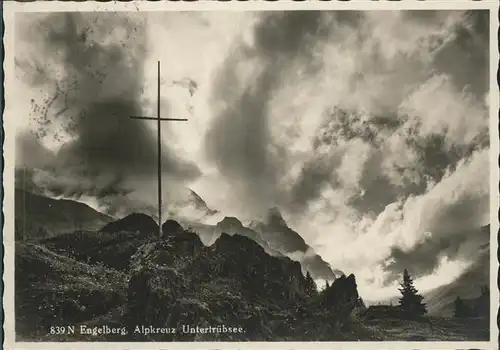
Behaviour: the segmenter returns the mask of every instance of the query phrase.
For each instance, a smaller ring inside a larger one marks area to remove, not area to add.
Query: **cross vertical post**
[[[157,71],[157,140],[158,172],[158,201],[159,233],[159,237],[163,236],[162,235],[162,228],[161,230],[162,222],[162,178],[161,145],[161,127],[160,94],[160,61],[158,61]]]
[[[157,117],[135,116],[130,116],[131,119],[153,120],[157,120],[157,150],[158,176],[158,212],[159,238],[163,237],[162,236],[162,167],[161,144],[161,121],[186,121],[189,119],[181,118],[161,118],[160,101],[160,61],[158,61],[157,70],[158,75],[157,84]]]

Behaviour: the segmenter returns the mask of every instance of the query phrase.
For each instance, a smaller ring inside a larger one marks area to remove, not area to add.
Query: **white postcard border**
[[[125,2],[65,2],[39,1],[27,3],[4,2],[4,45],[5,51],[4,74],[5,107],[3,120],[4,134],[4,204],[3,208],[4,222],[3,233],[4,255],[4,293],[3,297],[4,313],[4,349],[94,349],[98,348],[113,349],[260,349],[402,349],[498,349],[499,330],[497,323],[497,317],[500,296],[497,284],[499,265],[497,257],[499,221],[498,219],[499,197],[498,189],[499,181],[498,157],[499,153],[499,90],[496,78],[498,69],[499,55],[497,40],[499,24],[499,3],[495,1],[418,1],[408,0],[395,2],[363,0],[349,1],[279,1],[240,1],[156,2],[141,1]],[[9,87],[15,79],[13,52],[15,41],[13,34],[15,12],[69,12],[104,11],[225,11],[328,10],[415,10],[419,9],[450,10],[455,9],[490,9],[490,209],[491,240],[490,245],[490,285],[491,293],[490,332],[491,338],[489,342],[290,342],[171,342],[165,343],[153,342],[149,343],[103,342],[15,342],[14,330],[14,186],[14,154],[15,144],[14,135],[11,131],[16,129],[16,116],[8,112],[11,101]]]

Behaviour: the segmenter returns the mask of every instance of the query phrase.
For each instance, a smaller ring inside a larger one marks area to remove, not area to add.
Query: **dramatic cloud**
[[[16,142],[16,168],[42,168],[49,165],[55,161],[55,154],[44,146],[36,135],[28,131],[22,131],[17,135]]]
[[[213,94],[213,105],[219,107],[215,113],[215,119],[207,134],[206,140],[209,158],[215,161],[221,174],[234,184],[242,196],[246,196],[258,206],[272,202],[276,186],[277,169],[281,166],[280,155],[284,151],[278,147],[274,147],[269,128],[268,106],[276,90],[280,88],[286,74],[295,60],[307,59],[311,53],[308,44],[311,40],[316,40],[316,36],[321,29],[322,12],[294,12],[264,15],[257,23],[250,41],[240,43],[227,59],[217,77]],[[241,75],[242,70],[246,75],[243,86]]]
[[[129,116],[145,114],[147,102],[142,94],[144,81],[143,67],[147,49],[146,33],[144,19],[116,14],[56,14],[48,15],[30,14],[21,18],[17,40],[24,44],[16,53],[16,60],[25,80],[29,81],[32,87],[38,87],[53,95],[44,101],[32,100],[33,106],[32,116],[39,125],[38,132],[40,146],[58,141],[58,137],[66,138],[56,151],[56,159],[43,167],[46,172],[41,184],[54,193],[57,186],[65,195],[77,197],[83,195],[105,197],[124,190],[124,181],[132,177],[140,177],[152,180],[157,168],[156,141],[147,121],[131,120]],[[193,179],[201,174],[197,166],[181,159],[163,144],[163,170],[166,176],[183,179]],[[36,163],[30,163],[30,167],[38,167]]]
[[[333,268],[355,273],[361,291],[381,298],[397,292],[394,282],[405,267],[410,269],[424,289],[457,276],[478,257],[477,249],[488,237],[477,230],[488,222],[489,206],[488,56],[489,40],[488,11],[398,11],[274,12],[257,13],[166,13],[117,15],[103,14],[41,16],[25,15],[18,31],[22,49],[16,52],[19,70],[38,106],[32,113],[38,120],[38,140],[26,135],[19,139],[18,165],[41,168],[29,173],[38,183],[68,195],[101,198],[100,206],[119,217],[133,207],[148,212],[154,210],[155,186],[151,181],[156,165],[153,126],[125,118],[132,114],[154,114],[156,60],[162,60],[162,109],[166,114],[189,117],[187,125],[164,126],[164,177],[183,182],[194,180],[193,187],[209,206],[223,215],[253,220],[277,205],[289,224]],[[176,195],[169,184],[164,195],[172,200]]]
[[[378,282],[372,280],[372,287],[390,282],[406,267],[411,268],[418,277],[437,273],[444,258],[449,263],[463,267],[478,254],[473,251],[485,238],[474,233],[488,222],[489,204],[488,112],[484,102],[487,89],[487,68],[475,65],[476,75],[481,76],[482,85],[475,82],[474,92],[457,83],[473,78],[470,71],[471,60],[477,60],[477,51],[472,59],[463,49],[460,54],[446,49],[465,35],[476,36],[474,20],[482,17],[454,12],[442,22],[434,20],[424,31],[434,27],[431,37],[441,43],[438,49],[418,51],[405,43],[387,50],[404,50],[405,56],[396,55],[393,51],[385,52],[384,66],[392,67],[390,72],[361,70],[365,76],[374,75],[369,80],[378,80],[379,88],[364,83],[351,94],[346,94],[348,108],[342,106],[346,100],[340,100],[328,119],[320,125],[313,144],[315,155],[305,161],[293,188],[310,189],[304,193],[298,191],[300,202],[306,198],[309,204],[309,213],[305,215],[302,232],[306,232],[313,222],[319,224],[314,233],[317,244],[324,245],[322,255],[330,257],[332,265],[345,270],[363,270],[362,265],[376,264],[381,268],[360,273],[368,282],[374,274],[380,277]],[[454,76],[437,69],[436,56],[441,61],[445,58],[465,68]],[[484,49],[484,36],[475,47],[468,50]],[[335,254],[334,247],[343,246],[343,254]],[[396,43],[389,34],[383,44]],[[383,94],[394,89],[405,92],[390,93],[390,99]],[[408,76],[405,72],[410,66],[412,75]],[[358,253],[369,246],[371,251]],[[442,28],[437,27],[438,23],[446,23]],[[308,177],[302,175],[311,173],[316,176]],[[362,60],[362,52],[355,60]],[[486,49],[481,55],[488,57]],[[355,98],[359,103],[348,101]],[[335,87],[343,84],[341,79]],[[428,230],[430,237],[424,236]]]
[[[430,274],[438,264],[440,258],[444,256],[465,261],[476,255],[480,246],[489,240],[489,232],[482,232],[479,228],[486,225],[489,221],[489,173],[483,170],[489,168],[489,150],[482,150],[475,154],[469,159],[460,163],[454,172],[447,175],[424,195],[417,197],[410,197],[402,207],[399,218],[405,222],[402,227],[413,227],[412,231],[404,232],[400,231],[399,238],[404,243],[393,248],[388,269],[399,274],[403,266],[410,266],[420,275]],[[408,237],[409,232],[418,234]]]
[[[418,277],[434,273],[444,259],[464,259],[483,238],[472,237],[466,233],[488,223],[488,112],[484,102],[487,91],[487,68],[473,64],[482,60],[487,62],[487,32],[483,27],[488,13],[457,12],[373,12],[342,17],[327,13],[269,14],[257,23],[251,40],[241,41],[226,61],[215,83],[215,119],[207,135],[207,146],[219,170],[240,194],[240,200],[248,204],[246,210],[264,209],[277,204],[290,213],[298,231],[314,242],[331,265],[346,271],[362,271],[366,265],[380,266],[379,271],[361,272],[361,279],[372,280],[370,274],[378,274],[379,287],[391,282],[409,264]],[[462,224],[453,229],[448,227],[454,220]],[[453,61],[453,70],[442,63]],[[298,31],[285,30],[291,26]]]

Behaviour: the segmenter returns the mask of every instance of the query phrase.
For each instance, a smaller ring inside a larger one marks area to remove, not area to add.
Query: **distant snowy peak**
[[[195,207],[201,210],[203,210],[207,212],[207,214],[212,215],[218,213],[218,211],[213,209],[209,208],[205,201],[194,191],[188,188],[189,192],[190,202],[194,204]]]
[[[171,189],[167,195],[166,202],[168,212],[168,216],[180,219],[200,220],[202,221],[208,217],[212,217],[220,213],[219,212],[210,208],[202,198],[194,191],[188,188],[177,188],[175,189]]]

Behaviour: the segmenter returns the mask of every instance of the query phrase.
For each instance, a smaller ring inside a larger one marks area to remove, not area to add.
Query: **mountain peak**
[[[217,227],[221,229],[222,230],[230,230],[239,229],[243,227],[243,225],[241,221],[235,217],[223,217],[225,218],[218,223],[217,222]]]
[[[190,218],[195,217],[199,219],[206,216],[211,216],[216,214],[219,212],[208,207],[207,203],[203,199],[203,198],[194,191],[186,187],[171,189],[168,195],[170,199],[169,212],[170,215],[176,217],[188,217]]]
[[[208,208],[207,204],[206,203],[196,192],[191,189],[188,189],[190,195],[195,202],[196,203],[200,206],[205,207],[203,208]]]
[[[280,211],[277,207],[273,207],[268,210],[266,218],[262,222],[256,221],[252,222],[250,227],[260,233],[261,237],[272,245],[277,247],[281,250],[286,253],[300,252],[305,253],[309,247],[299,233],[290,228],[284,219]]]
[[[312,274],[314,278],[334,279],[344,274],[337,270],[334,272],[327,262],[326,262],[318,255],[314,251],[305,241],[301,235],[289,226],[283,217],[278,207],[270,207],[267,212],[267,216],[261,221],[252,221],[249,227],[259,233],[260,238],[264,241],[274,250],[291,257],[296,261],[300,261],[303,267],[304,271],[308,271]]]
[[[182,227],[177,221],[170,219],[169,218],[162,226],[162,233],[164,237],[169,236],[177,236],[183,233],[184,231]]]
[[[283,225],[287,226],[287,225],[278,207],[273,207],[268,210],[267,215],[267,223],[271,225],[276,224]]]
[[[88,205],[84,203],[69,199],[57,199],[45,196],[45,195],[24,190],[16,187],[15,192],[15,240],[21,240],[35,238],[46,238],[73,231],[74,230],[97,230],[114,219],[109,216],[104,214],[92,208]]]
[[[122,231],[137,232],[147,234],[155,234],[158,232],[159,228],[158,224],[149,216],[145,214],[141,213],[133,213],[123,218],[109,223],[102,228],[101,231],[106,232],[118,232]]]

